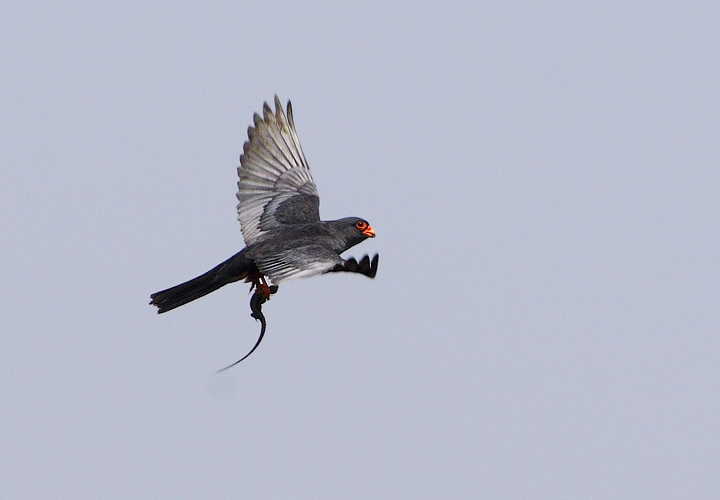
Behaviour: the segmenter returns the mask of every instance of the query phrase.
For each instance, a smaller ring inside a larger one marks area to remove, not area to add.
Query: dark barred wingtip
[[[377,273],[379,258],[379,254],[375,254],[370,265],[370,272],[367,276],[374,279]]]
[[[363,256],[359,262],[354,258],[349,258],[342,264],[337,265],[332,271],[335,272],[349,272],[362,274],[370,278],[375,278],[377,272],[379,257],[376,253],[372,259],[372,261],[368,255]]]

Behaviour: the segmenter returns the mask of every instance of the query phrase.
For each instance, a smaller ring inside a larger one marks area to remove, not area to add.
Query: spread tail
[[[192,301],[210,293],[227,284],[246,278],[249,274],[258,272],[257,268],[252,260],[246,257],[243,250],[209,271],[193,279],[165,290],[157,292],[152,294],[150,304],[158,307],[158,313],[163,313]]]

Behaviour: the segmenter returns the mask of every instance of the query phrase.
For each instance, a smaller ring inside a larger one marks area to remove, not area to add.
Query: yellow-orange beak
[[[371,238],[375,237],[375,233],[374,229],[370,226],[368,224],[368,226],[364,231],[363,229],[363,234],[368,237]]]

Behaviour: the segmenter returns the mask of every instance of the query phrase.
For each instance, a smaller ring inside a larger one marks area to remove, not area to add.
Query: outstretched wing
[[[299,142],[294,124],[291,103],[287,103],[287,116],[283,111],[279,99],[275,95],[275,113],[265,102],[262,119],[258,114],[254,114],[254,127],[249,127],[248,132],[249,139],[244,146],[244,151],[240,158],[238,193],[237,217],[240,223],[245,242],[248,246],[259,239],[265,231],[288,224],[319,222],[319,195]]]

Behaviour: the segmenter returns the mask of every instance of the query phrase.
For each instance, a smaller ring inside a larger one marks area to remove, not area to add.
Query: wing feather
[[[308,277],[330,271],[339,264],[343,265],[344,261],[336,252],[326,246],[318,244],[310,244],[284,250],[255,258],[256,264],[262,273],[270,277],[275,285],[291,278]]]
[[[319,222],[319,195],[302,150],[294,125],[291,105],[288,101],[286,116],[276,95],[274,113],[266,102],[263,107],[263,117],[254,114],[254,126],[248,128],[248,141],[244,144],[243,153],[240,158],[237,214],[246,244],[251,244],[261,238],[266,231],[287,224]]]

